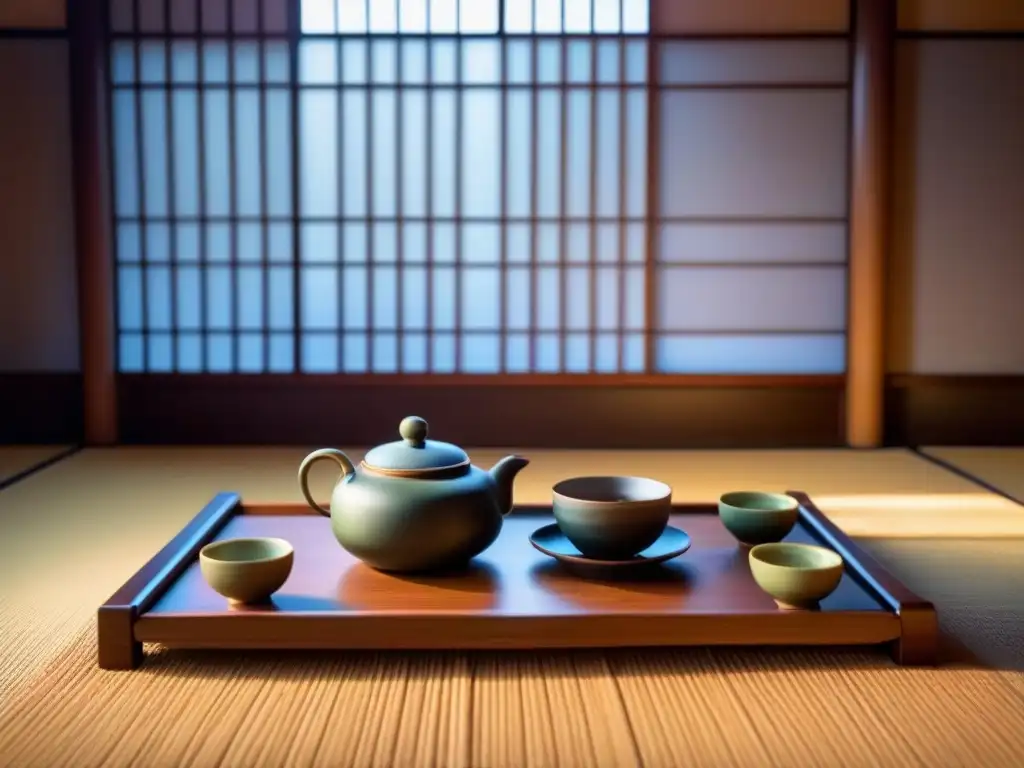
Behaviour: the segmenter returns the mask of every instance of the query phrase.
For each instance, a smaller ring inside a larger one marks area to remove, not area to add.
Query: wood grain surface
[[[874,572],[854,558],[866,556],[827,522],[804,495],[800,521],[787,540],[828,545],[831,541],[843,548],[849,569],[836,591],[822,602],[820,611],[784,611],[752,581],[745,547],[741,547],[718,520],[715,504],[677,506],[670,524],[689,532],[695,545],[684,556],[633,576],[611,580],[596,574],[583,578],[529,546],[529,533],[552,520],[549,507],[523,507],[509,515],[496,542],[465,570],[445,574],[391,575],[367,567],[337,544],[327,520],[301,505],[244,505],[207,540],[274,536],[288,539],[295,549],[295,564],[289,578],[268,606],[231,606],[205,582],[194,555],[201,542],[178,535],[189,549],[179,557],[170,546],[103,607],[139,603],[133,593],[144,589],[149,595],[134,625],[134,639],[176,647],[238,649],[246,648],[485,649],[729,645],[849,645],[885,643],[901,636],[900,597],[931,609],[874,564]],[[189,529],[210,528],[216,514],[227,514],[229,495],[221,494],[190,524]],[[159,572],[161,581],[141,583]]]

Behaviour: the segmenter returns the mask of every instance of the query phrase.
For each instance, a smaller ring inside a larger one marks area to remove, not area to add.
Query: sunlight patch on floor
[[[922,538],[926,539],[1007,538],[1024,537],[1024,508],[1010,501],[983,491],[976,493],[863,494],[817,495],[814,500],[830,519],[851,536],[863,538]]]

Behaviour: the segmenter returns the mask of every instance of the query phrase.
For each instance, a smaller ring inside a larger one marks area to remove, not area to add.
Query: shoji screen
[[[711,37],[651,28],[647,0],[303,0],[110,0],[112,145],[118,272],[119,369],[124,373],[511,374],[834,374],[844,371],[848,41],[845,36]]]
[[[351,3],[307,2],[299,51],[300,225],[303,371],[327,373],[611,373],[643,370],[647,71],[646,4],[641,1],[534,3],[530,0],[428,1]]]
[[[260,2],[134,2],[114,0],[111,5],[111,120],[118,291],[119,369],[123,372],[288,372],[295,369],[295,190],[293,182],[294,87],[286,0]]]
[[[840,373],[845,369],[847,172],[848,42],[842,38],[668,40],[660,45],[660,147],[656,293],[657,370],[667,373],[722,374]]]
[[[633,373],[644,372],[648,210],[648,20],[646,0],[538,2],[531,0],[305,0],[296,6],[281,0],[113,0],[111,8],[113,143],[121,372],[382,374]]]

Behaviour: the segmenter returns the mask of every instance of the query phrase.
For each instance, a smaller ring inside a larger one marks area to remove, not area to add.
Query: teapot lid
[[[424,419],[414,416],[403,418],[399,426],[399,432],[403,439],[378,446],[370,450],[362,461],[369,469],[382,471],[386,473],[395,472],[405,475],[428,474],[440,470],[449,470],[469,464],[469,458],[465,451],[453,444],[427,439],[428,425]]]

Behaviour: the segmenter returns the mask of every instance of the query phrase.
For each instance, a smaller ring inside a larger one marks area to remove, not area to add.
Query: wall
[[[901,38],[898,44],[894,148],[893,251],[889,299],[891,322],[888,368],[894,374],[887,398],[888,441],[901,444],[1020,444],[1024,438],[1024,349],[1020,336],[1024,315],[1019,289],[1024,286],[1024,132],[1024,4],[1016,0],[901,0],[899,11]]]
[[[0,187],[0,442],[74,442],[81,435],[81,405],[79,365],[68,81],[68,44],[64,38],[65,0],[4,0],[0,5],[0,146],[3,159]]]
[[[894,373],[931,374],[1024,374],[1024,301],[1020,300],[1024,282],[1024,104],[1024,39],[902,39],[897,46],[893,275],[891,287],[891,340],[889,366]]]
[[[59,39],[26,39],[0,39],[0,102],[4,116],[0,123],[0,145],[3,149],[3,181],[0,192],[0,372],[52,371],[62,372],[76,371],[79,366],[70,143],[67,42]]]
[[[64,28],[66,21],[66,0],[4,0],[0,5],[0,29],[30,29],[43,30]]]
[[[67,43],[58,37],[44,37],[48,31],[64,29],[66,4],[61,0],[5,0],[0,6],[0,35],[8,30],[39,31],[40,37],[9,34],[0,39],[0,145],[3,149],[3,181],[0,185],[0,372],[70,372],[78,370],[77,306],[74,265]]]

